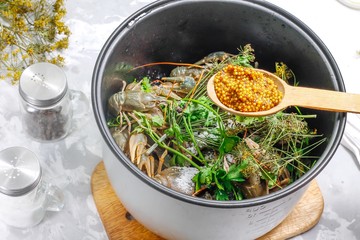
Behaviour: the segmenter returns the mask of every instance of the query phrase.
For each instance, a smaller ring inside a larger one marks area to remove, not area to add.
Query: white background
[[[44,172],[44,177],[60,187],[65,195],[65,208],[60,212],[47,214],[43,222],[33,228],[27,229],[19,229],[9,228],[0,222],[0,239],[38,239],[108,239],[99,217],[91,194],[90,180],[93,169],[101,159],[101,138],[94,120],[90,104],[86,117],[77,120],[77,128],[65,140],[50,144],[40,144],[30,140],[24,135],[19,117],[18,96],[17,86],[13,86],[3,80],[0,84],[0,150],[12,146],[26,146],[37,154],[41,162]],[[65,53],[67,63],[65,69],[68,79],[69,87],[84,92],[90,100],[90,90],[93,67],[100,49],[114,29],[127,17],[140,8],[153,1],[145,0],[80,0],[66,2],[68,12],[66,21],[72,32],[69,49]],[[347,8],[335,0],[271,0],[271,2],[287,10],[308,25],[322,40],[333,55],[342,73],[348,92],[360,93],[360,11]],[[321,220],[313,229],[294,239],[360,239],[360,190],[359,186],[360,180],[359,164],[351,152],[340,146],[332,160],[317,179],[324,197],[325,207]]]

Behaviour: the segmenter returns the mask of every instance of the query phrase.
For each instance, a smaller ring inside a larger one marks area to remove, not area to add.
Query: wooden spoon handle
[[[285,90],[286,92],[286,99],[283,99],[284,103],[290,106],[299,106],[314,109],[339,112],[345,112],[360,113],[360,94],[353,94],[349,93],[326,90],[312,88],[287,86]]]

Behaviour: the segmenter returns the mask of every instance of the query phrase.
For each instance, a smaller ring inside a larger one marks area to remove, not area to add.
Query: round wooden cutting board
[[[117,197],[111,186],[106,173],[103,162],[100,162],[96,167],[92,175],[91,184],[92,192],[96,206],[108,236],[109,240],[138,240],[142,239],[151,240],[159,240],[164,238],[162,238],[154,234],[136,221],[126,210],[122,205],[120,201]],[[317,224],[322,214],[324,206],[324,202],[323,197],[317,183],[313,180],[305,194],[287,218],[283,222],[270,232],[258,239],[259,240],[277,240],[291,238],[307,231]]]

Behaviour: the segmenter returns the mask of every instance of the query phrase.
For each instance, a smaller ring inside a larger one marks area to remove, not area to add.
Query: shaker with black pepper
[[[53,64],[43,62],[34,64],[25,69],[21,76],[19,84],[19,89],[21,105],[23,128],[31,137],[37,140],[44,141],[58,140],[64,137],[69,133],[71,126],[72,110],[68,87],[65,73],[61,68]]]

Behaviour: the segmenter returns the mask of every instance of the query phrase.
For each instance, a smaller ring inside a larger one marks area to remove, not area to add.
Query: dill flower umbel
[[[30,65],[39,62],[48,62],[62,66],[64,63],[64,59],[60,54],[61,50],[68,48],[68,40],[70,35],[70,31],[63,21],[66,11],[63,0],[0,0],[0,80],[7,79],[14,83],[18,81],[23,70]]]

